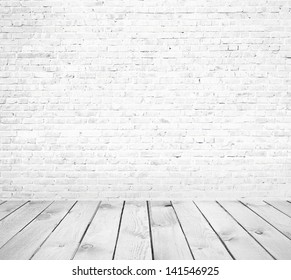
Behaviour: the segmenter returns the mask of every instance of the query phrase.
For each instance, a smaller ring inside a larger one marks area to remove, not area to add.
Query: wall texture
[[[70,198],[92,199],[121,198],[131,199],[188,198],[291,196],[291,1],[270,0],[123,0],[22,0],[0,0],[0,198]]]

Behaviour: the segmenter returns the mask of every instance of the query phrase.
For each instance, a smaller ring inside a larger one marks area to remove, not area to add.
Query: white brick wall
[[[189,198],[291,196],[291,9],[291,1],[270,0],[102,0],[0,0],[0,198],[84,198],[124,198],[128,199]]]

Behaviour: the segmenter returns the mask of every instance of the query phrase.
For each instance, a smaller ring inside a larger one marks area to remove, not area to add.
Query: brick
[[[49,1],[7,1],[2,0],[0,7],[0,199],[155,199],[268,197],[291,196],[291,181],[290,86],[291,54],[290,0],[275,1],[259,0],[179,1],[173,0],[123,1],[119,0]]]

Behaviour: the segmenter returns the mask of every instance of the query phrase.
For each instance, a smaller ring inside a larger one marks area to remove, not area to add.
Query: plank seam
[[[53,201],[38,214],[30,221],[22,228],[15,234],[4,244],[0,247],[0,250],[17,235],[21,232],[36,219],[48,208],[55,202]]]
[[[154,254],[153,239],[152,233],[151,222],[151,218],[149,205],[149,201],[146,201],[147,209],[148,220],[149,226],[150,243],[151,248],[151,252],[152,260],[154,260]]]
[[[229,249],[220,236],[216,231],[209,221],[206,217],[202,211],[194,201],[192,201],[194,205],[195,205],[198,210],[202,215],[208,224],[214,232],[222,244],[229,254],[234,261],[235,259],[235,258]]]
[[[73,253],[71,258],[69,259],[72,260],[73,260],[78,251],[83,240],[89,228],[97,213],[97,212],[99,209],[101,202],[100,200],[99,203],[98,203],[96,208],[87,226],[83,234],[78,243],[78,245]]]
[[[74,206],[76,205],[77,201],[69,208],[69,209],[62,219],[61,219],[53,229],[44,240],[35,251],[29,259],[29,260],[33,259],[33,258],[38,252],[43,245],[49,238],[51,235],[61,223],[65,218],[71,211]]]
[[[125,201],[124,200],[123,204],[120,217],[119,224],[117,232],[117,235],[115,244],[113,253],[112,260],[114,260],[116,252],[117,246],[118,241],[121,227],[122,219],[125,205]]]
[[[30,201],[27,201],[25,202],[13,210],[1,219],[0,220],[1,222],[3,220],[16,211],[28,203]]]
[[[282,211],[278,208],[274,206],[270,203],[267,201],[263,201],[266,203],[277,210],[290,218],[291,218],[291,216]],[[288,201],[287,201],[287,202],[291,203]]]
[[[237,219],[235,219],[233,215],[231,215],[217,200],[216,202],[226,213],[230,215],[237,224],[243,228],[243,230],[245,230],[249,236],[255,240],[275,261],[277,259],[261,244],[249,231],[245,229],[243,225],[238,222]]]
[[[258,213],[247,205],[245,204],[241,201],[238,201],[241,203],[246,207],[256,214],[258,216],[265,221],[279,232],[283,235],[290,240],[291,240],[291,238],[286,235],[280,230],[272,224]]]
[[[188,247],[190,251],[192,257],[195,261],[195,259],[194,255],[192,251],[189,243],[183,228],[179,219],[176,211],[173,205],[172,201],[170,202],[174,212],[177,220],[181,229],[182,232],[186,241]]]

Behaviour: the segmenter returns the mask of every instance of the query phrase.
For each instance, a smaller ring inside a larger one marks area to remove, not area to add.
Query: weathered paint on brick
[[[0,0],[0,198],[13,198],[56,199],[60,198],[79,199],[119,198],[126,199],[190,198],[291,196],[291,75],[291,1],[243,0],[239,1],[229,0],[123,0],[50,0]]]

